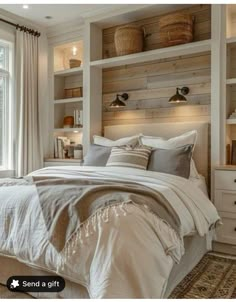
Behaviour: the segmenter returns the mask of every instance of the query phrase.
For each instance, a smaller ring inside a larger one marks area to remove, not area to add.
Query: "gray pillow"
[[[153,149],[153,150],[149,159],[148,167],[147,170],[153,171],[170,174],[186,178],[188,179],[190,174],[190,168],[193,146],[195,146],[191,144],[189,145],[185,145],[185,146],[173,149]]]
[[[112,147],[107,147],[94,144],[91,144],[89,149],[84,159],[84,161],[83,165],[86,166],[106,166],[107,162],[111,152]]]

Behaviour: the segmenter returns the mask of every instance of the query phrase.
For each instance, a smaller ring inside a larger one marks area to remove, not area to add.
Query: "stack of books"
[[[60,137],[55,137],[54,140],[54,158],[64,159],[65,157],[65,146],[69,145],[71,140],[66,137],[62,137],[58,136]]]

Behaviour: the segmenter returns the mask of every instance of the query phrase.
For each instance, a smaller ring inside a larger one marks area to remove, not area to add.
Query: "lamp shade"
[[[111,102],[109,106],[112,107],[117,107],[115,108],[120,107],[125,107],[126,105],[121,99],[120,101],[119,95],[117,95],[115,100]]]
[[[179,91],[181,89],[177,88],[176,89],[176,94],[174,95],[169,99],[169,103],[182,103],[187,102],[187,100],[184,95],[180,94]]]

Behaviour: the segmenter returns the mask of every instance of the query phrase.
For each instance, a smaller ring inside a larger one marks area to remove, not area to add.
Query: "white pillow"
[[[187,132],[179,136],[168,139],[167,139],[160,137],[147,136],[141,135],[139,139],[141,144],[155,148],[166,149],[172,149],[181,147],[185,145],[192,144],[194,145],[193,149],[193,151],[197,140],[197,133],[196,129],[191,131]],[[198,173],[193,159],[191,159],[190,173],[190,177],[199,178],[201,178],[200,177]]]
[[[185,145],[192,144],[195,146],[197,139],[197,132],[198,131],[194,130],[185,133],[179,136],[168,139],[167,139],[160,137],[146,136],[142,135],[140,136],[140,140],[141,144],[149,146],[155,148],[168,149],[172,149],[181,147]]]
[[[95,135],[93,136],[94,144],[107,147],[117,147],[124,146],[128,145],[133,147],[139,143],[139,139],[140,135],[130,136],[132,137],[126,137],[116,140],[115,141],[107,138]]]

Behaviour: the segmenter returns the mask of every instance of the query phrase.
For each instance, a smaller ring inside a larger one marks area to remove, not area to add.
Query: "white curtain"
[[[16,176],[23,176],[34,170],[43,167],[43,157],[39,121],[39,109],[38,86],[38,37],[23,31],[17,30],[16,33],[16,74],[15,78],[16,82]]]

